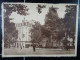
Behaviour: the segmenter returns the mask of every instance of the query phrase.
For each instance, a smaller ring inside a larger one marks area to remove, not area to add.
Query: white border
[[[4,14],[3,9],[4,11],[3,7],[4,8],[3,4],[36,4],[34,3],[19,3],[21,2],[17,3],[13,3],[9,2],[10,3],[5,2],[7,3],[2,3],[2,57],[76,57],[77,55],[77,42],[78,38],[77,40],[78,34],[78,13],[79,11],[78,6],[79,8],[78,4],[67,4],[63,3],[61,4],[70,5],[77,5],[77,10],[76,23],[76,32],[75,45],[75,54],[67,54],[63,55],[65,54],[61,55],[55,55],[57,54],[53,55],[4,55]],[[50,3],[35,3],[38,4],[45,4],[43,5],[47,4],[48,5]],[[53,5],[57,5],[55,4],[50,4]],[[62,3],[57,3],[60,4]]]

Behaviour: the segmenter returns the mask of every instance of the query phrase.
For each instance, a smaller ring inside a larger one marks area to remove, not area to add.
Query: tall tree
[[[64,18],[64,22],[66,30],[66,33],[67,37],[70,36],[68,37],[73,38],[73,47],[74,45],[75,37],[76,25],[76,18],[77,6],[73,5],[67,5],[66,8],[66,12],[65,10],[66,13]]]
[[[57,9],[59,8],[54,8],[53,6],[49,8],[49,11],[47,15],[46,14],[45,23],[45,27],[49,29],[51,34],[50,35],[51,39],[48,41],[52,41],[49,43],[52,43],[52,46],[53,48],[53,43],[52,42],[54,41],[52,40],[56,40],[56,44],[58,44],[58,41],[59,43],[62,38],[64,34],[62,35],[61,33],[63,29],[62,30],[63,22],[62,24],[63,19],[60,19],[58,16]]]
[[[39,43],[41,41],[42,35],[41,37],[42,33],[41,30],[41,26],[39,22],[35,22],[35,23],[36,24],[32,25],[32,29],[30,30],[31,34],[32,41],[31,39],[32,43]]]

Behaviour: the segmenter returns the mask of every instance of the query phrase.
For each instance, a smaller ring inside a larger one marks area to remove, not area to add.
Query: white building
[[[32,21],[22,20],[22,23],[16,23],[15,26],[18,31],[18,38],[15,44],[16,47],[19,48],[17,47],[22,48],[26,48],[28,44],[29,46],[31,43],[31,39],[30,35],[31,35],[30,30],[32,27],[33,22],[34,23],[33,19]]]

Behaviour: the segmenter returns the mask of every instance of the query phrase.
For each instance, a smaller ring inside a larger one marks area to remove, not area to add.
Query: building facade
[[[31,39],[30,35],[31,35],[30,31],[32,27],[33,21],[30,21],[30,22],[26,20],[22,20],[22,23],[16,23],[15,26],[18,31],[18,38],[15,44],[16,47],[19,48],[26,48],[28,44],[29,46],[31,43]]]

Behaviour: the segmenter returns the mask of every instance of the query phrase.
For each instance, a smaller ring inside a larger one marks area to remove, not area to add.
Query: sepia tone
[[[77,45],[77,25],[78,27],[77,18],[77,9],[78,9],[76,4],[60,4],[58,5],[62,5],[60,6],[57,5],[59,4],[47,4],[35,3],[30,3],[29,2],[27,6],[27,3],[23,4],[25,3],[3,3],[2,6],[2,12],[3,16],[2,21],[3,19],[2,24],[3,33],[2,48],[3,50],[2,51],[3,57],[12,57],[29,56],[48,56],[46,57],[51,56],[76,56],[77,48],[76,49]],[[61,9],[65,12],[60,13],[62,14],[63,14],[62,19],[60,16],[59,12],[61,12],[60,9],[62,8],[60,7],[63,6],[65,10]],[[29,5],[32,4],[35,8],[32,9],[36,11],[29,10],[32,8],[29,6],[28,5]],[[41,19],[45,22],[43,24],[43,22],[39,20],[35,20],[35,18],[40,19]],[[14,15],[15,18],[12,18],[11,19],[13,12],[15,16],[16,14],[16,18]],[[32,20],[28,20],[27,16],[29,16],[31,19]],[[44,9],[48,10],[46,13],[44,10]],[[42,16],[36,16],[38,15],[41,15],[42,14]],[[17,17],[17,16],[21,16],[22,17]],[[43,17],[41,17],[44,16],[44,20]],[[30,14],[32,13],[33,15]],[[55,7],[56,6],[58,7]],[[34,16],[36,17],[33,17]],[[19,20],[16,20],[17,19]]]

